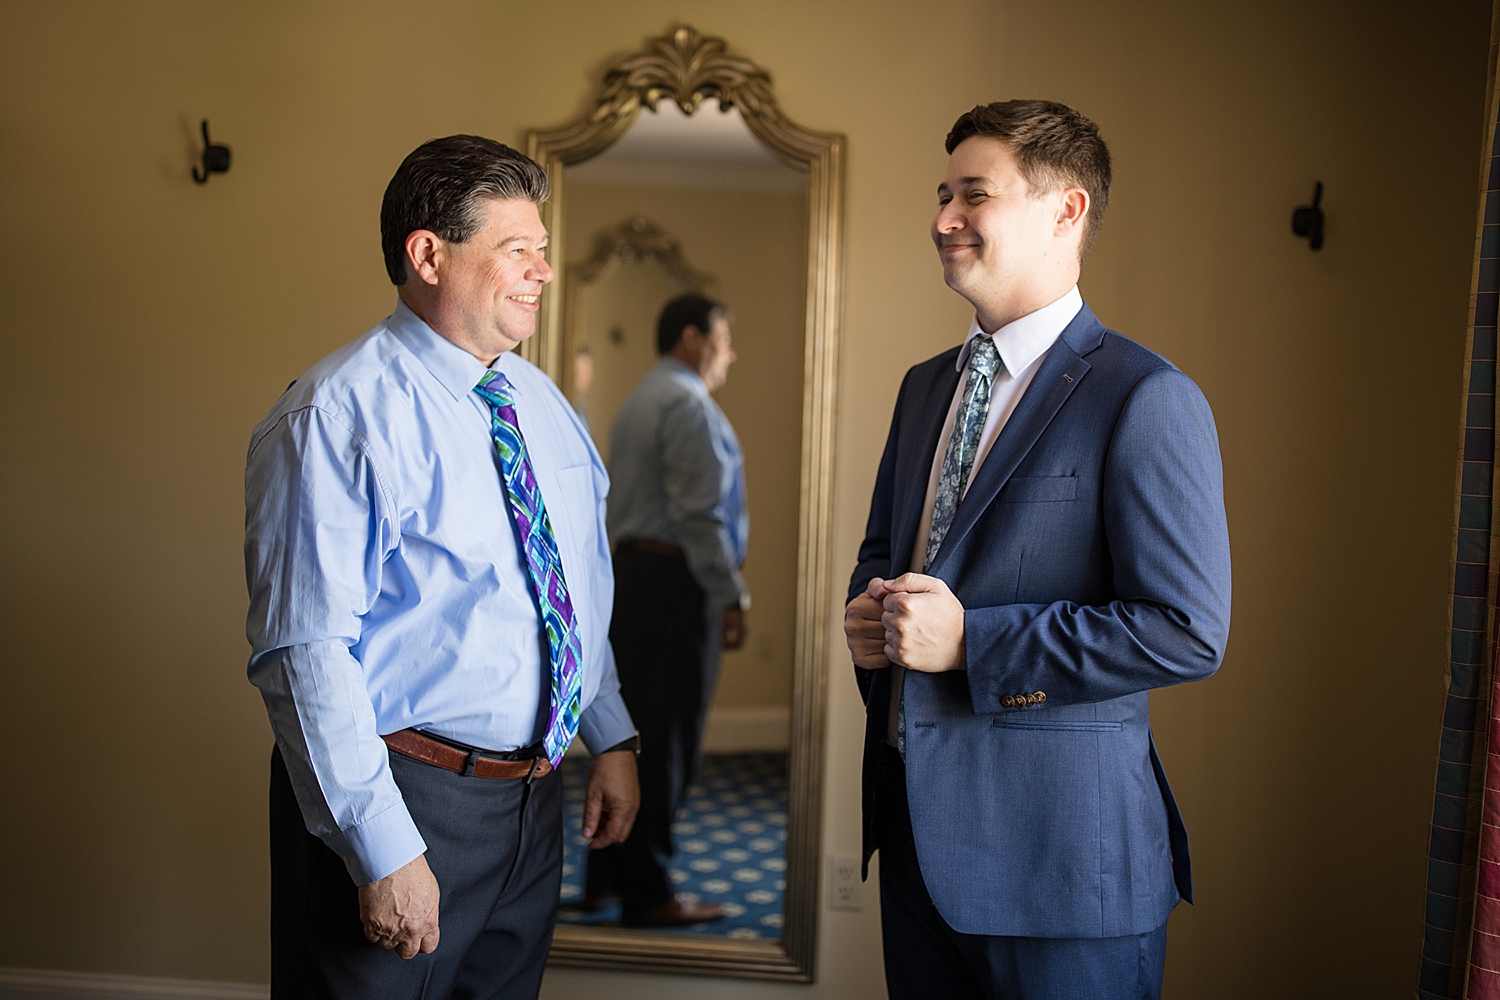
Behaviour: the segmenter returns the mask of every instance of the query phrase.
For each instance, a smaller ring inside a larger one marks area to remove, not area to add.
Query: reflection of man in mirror
[[[380,220],[385,263],[400,298],[393,314],[301,375],[253,432],[246,473],[249,678],[262,691],[276,739],[271,782],[272,997],[537,997],[558,906],[562,827],[561,780],[551,773],[576,734],[594,751],[581,833],[599,848],[626,838],[637,804],[634,726],[621,698],[607,635],[613,585],[602,515],[608,479],[583,429],[551,379],[513,352],[535,329],[539,295],[552,275],[537,206],[548,194],[546,174],[530,159],[492,140],[462,135],[426,142],[403,161],[386,190]]]
[[[605,896],[619,892],[624,923],[642,926],[680,926],[723,917],[722,907],[676,897],[667,869],[674,848],[670,824],[697,767],[704,719],[717,674],[721,650],[742,646],[749,598],[741,576],[749,530],[741,449],[736,434],[711,394],[723,386],[733,360],[729,313],[722,304],[698,295],[684,295],[667,303],[658,321],[658,364],[644,376],[621,407],[612,425],[610,470],[613,485],[608,504],[609,536],[615,544],[615,603],[610,635],[618,664],[623,695],[642,736],[639,763],[642,805],[630,840],[590,856],[586,905],[599,905]]]
[[[960,117],[945,142],[950,158],[932,230],[947,284],[975,307],[965,342],[908,371],[898,397],[846,612],[845,629],[869,715],[865,751],[865,859],[878,847],[886,978],[891,997],[1144,998],[1161,994],[1168,914],[1192,892],[1186,834],[1150,734],[1148,691],[1212,674],[1221,661],[1230,625],[1230,565],[1217,434],[1210,408],[1195,383],[1166,360],[1103,326],[1078,294],[1079,270],[1104,214],[1110,183],[1109,153],[1094,123],[1061,103],[1016,100],[975,108]]]
[[[578,347],[574,360],[572,405],[586,431],[592,431],[587,411],[587,395],[593,384],[595,371],[593,357],[588,344]]]

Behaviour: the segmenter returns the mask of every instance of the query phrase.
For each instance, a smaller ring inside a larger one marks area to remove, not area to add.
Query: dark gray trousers
[[[440,942],[434,953],[407,960],[366,940],[360,921],[356,888],[339,856],[307,831],[279,750],[271,760],[270,813],[272,878],[272,1000],[446,1000],[533,1000],[537,997],[552,936],[560,890],[562,843],[561,781],[555,774],[532,782],[466,777],[392,753],[389,762],[406,804],[427,846],[426,859],[440,886]]]
[[[641,749],[637,762],[642,802],[630,836],[624,843],[589,853],[585,894],[600,897],[617,890],[622,897],[622,919],[628,924],[674,895],[668,871],[675,850],[671,824],[698,769],[704,720],[716,675],[718,656],[708,656],[708,642],[719,643],[721,633],[709,630],[705,609],[705,595],[692,576],[685,559],[621,546],[614,555],[615,597],[610,635],[623,698],[640,733]]]

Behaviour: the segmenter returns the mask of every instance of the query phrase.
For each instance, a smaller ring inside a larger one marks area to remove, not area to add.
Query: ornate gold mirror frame
[[[780,159],[807,174],[808,228],[794,677],[789,761],[787,869],[782,939],[770,941],[559,924],[549,961],[563,965],[811,982],[814,976],[819,910],[823,754],[831,583],[832,459],[842,267],[841,250],[844,136],[805,129],[788,119],[777,104],[769,74],[751,59],[727,53],[727,44],[684,25],[613,64],[606,72],[591,112],[559,129],[528,132],[527,151],[548,172],[552,194],[541,210],[551,236],[549,262],[565,276],[566,234],[560,225],[566,197],[563,168],[601,153],[627,131],[642,109],[668,97],[690,115],[710,96],[724,107],[737,106],[753,134]],[[559,295],[544,296],[537,334],[521,346],[522,354],[562,384],[566,377]]]

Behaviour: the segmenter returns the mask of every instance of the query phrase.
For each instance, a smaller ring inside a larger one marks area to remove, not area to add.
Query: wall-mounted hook
[[[1311,205],[1297,207],[1294,211],[1292,219],[1292,232],[1298,237],[1308,239],[1312,250],[1320,250],[1324,241],[1324,214],[1320,207],[1323,185],[1321,181],[1315,184],[1315,195]]]
[[[214,144],[210,141],[208,120],[204,118],[201,124],[204,146],[202,157],[202,174],[196,166],[192,170],[192,175],[195,182],[201,185],[206,184],[211,173],[226,173],[230,166],[230,150],[228,146]]]

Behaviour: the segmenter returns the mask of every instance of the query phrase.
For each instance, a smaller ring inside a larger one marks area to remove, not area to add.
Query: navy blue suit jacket
[[[1217,435],[1211,411],[1197,385],[1162,357],[1105,328],[1085,306],[1055,343],[973,479],[929,572],[947,583],[965,608],[966,670],[937,674],[906,672],[906,764],[911,816],[921,874],[940,913],[955,930],[973,934],[1092,938],[1144,933],[1160,927],[1180,898],[1192,899],[1187,837],[1150,734],[1148,691],[1209,676],[1221,661],[1230,625],[1230,560]],[[938,438],[958,381],[956,348],[909,370],[900,390],[849,599],[876,577],[891,578],[908,570]],[[865,861],[877,847],[872,830],[875,749],[886,733],[891,671],[855,669],[868,712],[865,759]]]

